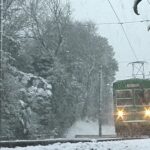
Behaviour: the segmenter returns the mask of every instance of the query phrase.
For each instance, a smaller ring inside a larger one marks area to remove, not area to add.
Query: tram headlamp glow
[[[150,117],[150,108],[147,109],[146,107],[145,112],[145,117]]]
[[[122,118],[124,114],[122,110],[119,110],[117,113],[118,117],[121,117]]]
[[[124,111],[122,110],[118,110],[117,113],[117,119],[123,119],[124,115]]]

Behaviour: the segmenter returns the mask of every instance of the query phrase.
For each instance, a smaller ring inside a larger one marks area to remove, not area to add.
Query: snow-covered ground
[[[74,136],[76,135],[98,135],[99,131],[98,121],[97,123],[97,121],[85,120],[79,120],[66,132],[65,137],[70,138],[76,137]],[[115,135],[115,130],[113,125],[103,125],[102,128],[102,135]]]
[[[150,150],[150,139],[143,139],[141,140],[135,140],[129,141],[131,140],[122,141],[118,141],[100,142],[96,142],[96,140],[92,140],[92,142],[83,143],[81,142],[72,144],[70,143],[66,143],[60,144],[62,143],[57,143],[52,145],[42,146],[31,146],[25,147],[7,148],[1,148],[1,150],[13,150],[11,149],[18,150]],[[72,138],[76,135],[98,135],[98,123],[96,120],[95,122],[87,120],[78,120],[66,133],[66,137],[68,138]],[[114,127],[111,125],[104,125],[106,126],[102,126],[102,134],[105,135],[110,135],[115,134]]]
[[[96,141],[85,143],[77,143],[73,144],[69,143],[63,143],[65,144],[57,143],[52,145],[44,146],[32,146],[21,148],[22,147],[10,148],[1,148],[1,150],[13,150],[11,149],[20,150],[149,150],[150,148],[150,139],[145,139],[147,140],[138,140],[126,141],[104,142],[94,142]]]

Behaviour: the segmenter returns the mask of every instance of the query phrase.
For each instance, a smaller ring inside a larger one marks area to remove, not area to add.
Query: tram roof
[[[132,79],[120,80],[119,80],[113,83],[113,89],[125,89],[140,88],[150,88],[150,80],[148,79],[144,79],[134,78],[130,78]]]

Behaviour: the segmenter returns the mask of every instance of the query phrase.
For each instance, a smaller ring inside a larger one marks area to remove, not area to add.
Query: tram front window
[[[117,105],[133,105],[132,95],[132,91],[130,90],[118,90],[117,89],[116,94]]]
[[[150,89],[145,89],[144,93],[145,99],[148,105],[149,104],[150,106]]]
[[[131,99],[117,99],[117,105],[133,105],[133,100]]]
[[[140,105],[145,104],[144,91],[145,90],[141,90],[137,89],[139,90],[136,89],[134,94],[135,96],[135,105]]]

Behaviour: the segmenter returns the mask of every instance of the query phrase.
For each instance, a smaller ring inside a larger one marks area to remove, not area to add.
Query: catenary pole
[[[3,79],[2,81],[3,78],[2,67],[2,59],[3,45],[2,46],[3,42],[3,39],[2,41],[3,37],[3,0],[0,0],[0,137],[2,134],[2,107],[3,93],[3,88],[2,83]]]
[[[103,78],[102,65],[101,65],[99,73],[99,118],[98,116],[99,120],[99,135],[101,138],[102,134],[102,91],[103,93],[102,88],[103,84],[102,86],[103,82]]]

